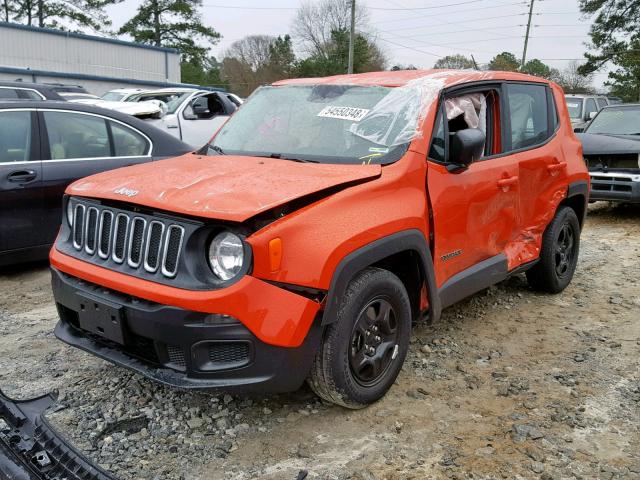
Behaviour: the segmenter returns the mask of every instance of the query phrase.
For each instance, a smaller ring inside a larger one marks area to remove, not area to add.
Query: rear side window
[[[21,90],[22,96],[27,99],[32,100],[42,100],[45,98],[44,97],[34,90],[24,89],[26,90]]]
[[[0,162],[13,162],[28,161],[31,157],[32,130],[31,112],[25,111],[0,111]]]
[[[110,122],[113,139],[115,156],[119,157],[124,156],[143,156],[148,154],[149,146],[149,142],[140,134],[116,122]]]
[[[100,117],[69,112],[59,112],[47,111],[43,113],[46,125],[51,155],[51,159],[70,159],[111,157],[111,149],[107,127],[107,121]]]
[[[7,88],[0,88],[0,99],[15,99],[19,98],[16,90]]]
[[[542,85],[520,84],[508,84],[507,100],[509,107],[509,112],[511,144],[511,150],[517,150],[533,146],[546,140],[549,136],[547,97],[546,87]]]
[[[586,98],[585,111],[585,118],[588,119],[590,118],[590,114],[598,111],[598,108],[594,99],[590,98],[588,98],[587,100]]]

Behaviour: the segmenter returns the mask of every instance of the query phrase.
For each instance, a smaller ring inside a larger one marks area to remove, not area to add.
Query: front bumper
[[[55,327],[55,335],[64,342],[169,386],[190,389],[222,390],[236,392],[281,392],[297,390],[309,373],[321,336],[320,321],[313,322],[302,344],[297,347],[284,347],[267,344],[259,339],[242,323],[230,317],[189,310],[157,303],[117,292],[80,279],[52,268],[52,286],[61,321]],[[107,312],[113,321],[93,320]]]
[[[610,171],[604,172],[590,171],[591,187],[589,200],[603,200],[621,202],[640,203],[640,173],[627,173],[618,171],[614,172]]]
[[[13,400],[7,397],[0,390],[0,419],[4,421],[4,425],[0,427],[0,480],[117,480],[111,475],[92,463],[62,437],[57,432],[46,420],[44,413],[55,404],[56,395],[50,394],[27,400]]]

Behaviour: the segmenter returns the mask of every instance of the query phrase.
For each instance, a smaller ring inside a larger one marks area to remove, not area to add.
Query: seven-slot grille
[[[112,261],[120,265],[125,264],[134,269],[144,268],[149,273],[159,272],[166,277],[172,278],[176,275],[186,230],[180,225],[157,219],[149,220],[132,212],[124,212],[104,207],[78,203],[73,207],[72,236],[73,247],[78,251],[83,251],[90,256],[96,255],[102,259]]]

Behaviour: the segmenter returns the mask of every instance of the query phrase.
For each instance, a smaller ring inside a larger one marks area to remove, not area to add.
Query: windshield
[[[585,131],[589,133],[596,134],[636,135],[640,135],[640,107],[622,107],[618,108],[605,108],[593,119],[591,123]]]
[[[583,99],[581,98],[570,97],[566,97],[566,101],[569,113],[570,118],[575,119],[580,119],[582,116],[582,109]]]
[[[127,101],[140,102],[144,101],[157,100],[164,102],[167,106],[167,114],[174,114],[178,108],[187,98],[191,96],[193,92],[157,92],[155,93],[150,93],[137,95],[131,98],[127,99]]]
[[[122,93],[112,92],[106,92],[108,93],[103,94],[101,98],[106,101],[113,101],[118,102],[123,100],[126,94]]]
[[[417,109],[412,103],[419,105],[419,97],[412,102],[406,100],[406,94],[395,102],[397,112],[390,112],[386,103],[393,91],[398,89],[374,86],[328,85],[313,85],[297,86],[262,87],[234,114],[215,137],[209,149],[211,154],[233,154],[282,158],[293,160],[327,163],[366,164],[387,164],[398,160],[407,149],[411,139],[407,132],[415,128],[413,114]]]

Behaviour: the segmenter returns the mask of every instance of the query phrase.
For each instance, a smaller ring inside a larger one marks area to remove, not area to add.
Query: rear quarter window
[[[16,90],[7,88],[0,88],[0,99],[15,99],[19,98]]]
[[[511,137],[511,150],[518,150],[534,146],[543,142],[550,136],[548,118],[549,112],[547,100],[547,89],[546,85],[522,84],[507,84],[507,101],[509,108],[509,130],[506,135]]]

